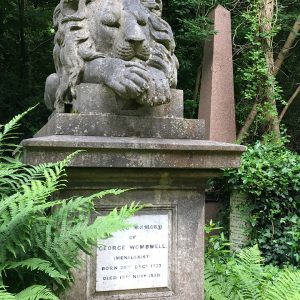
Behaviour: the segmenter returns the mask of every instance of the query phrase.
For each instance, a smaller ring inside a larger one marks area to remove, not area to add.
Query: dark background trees
[[[54,70],[52,59],[52,52],[54,32],[52,28],[52,13],[57,1],[7,0],[3,0],[0,4],[0,18],[1,22],[0,31],[0,64],[1,68],[0,77],[0,123],[2,124],[6,122],[16,114],[26,110],[27,108],[43,101],[44,82],[47,75]],[[30,116],[30,122],[24,122],[24,129],[27,136],[32,135],[42,124],[46,122],[48,113],[42,103]]]
[[[287,102],[295,92],[300,82],[300,44],[298,35],[290,46],[284,61],[277,74],[270,84],[270,76],[264,74],[266,66],[256,57],[263,59],[263,44],[269,39],[272,44],[270,50],[275,62],[282,49],[300,12],[300,4],[298,0],[281,0],[273,4],[274,11],[270,21],[271,27],[270,31],[266,32],[262,25],[266,20],[258,11],[257,5],[264,7],[264,0],[245,0],[241,1],[229,0],[164,0],[164,16],[172,26],[177,44],[177,55],[180,62],[179,81],[178,88],[183,89],[185,93],[185,111],[186,117],[197,118],[199,83],[203,42],[213,34],[212,28],[207,16],[216,4],[221,4],[231,11],[232,17],[234,40],[234,57],[237,124],[238,132],[243,126],[256,100],[258,104],[258,111],[256,116],[243,140],[248,143],[260,138],[269,126],[267,118],[272,119],[272,114],[265,98],[275,99],[278,116]],[[47,75],[54,71],[52,56],[54,30],[52,26],[52,13],[59,0],[2,0],[0,4],[0,71],[0,123],[4,123],[14,115],[37,103],[41,103],[31,115],[30,121],[24,123],[26,136],[30,136],[45,123],[49,114],[43,104],[43,96],[44,84]],[[283,121],[291,137],[291,146],[300,151],[300,100],[298,94],[284,116]],[[266,91],[273,88],[273,83],[276,91],[270,96]]]

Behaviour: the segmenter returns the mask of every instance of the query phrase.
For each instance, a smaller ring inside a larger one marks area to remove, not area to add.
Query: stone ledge
[[[91,167],[114,168],[168,168],[191,169],[216,169],[238,167],[240,163],[240,154],[245,151],[246,147],[238,145],[202,140],[166,139],[140,138],[95,137],[55,135],[57,136],[52,136],[29,139],[22,142],[24,149],[24,160],[30,164],[36,164],[41,161],[46,162],[57,161],[62,159],[67,155],[79,149],[87,150],[74,158],[70,165],[72,167]]]
[[[153,138],[204,139],[204,121],[200,120],[177,118],[146,117],[126,116],[107,114],[73,114],[61,113],[59,114],[55,114],[50,118],[48,122],[35,136],[36,137],[55,135],[89,136],[126,137]]]

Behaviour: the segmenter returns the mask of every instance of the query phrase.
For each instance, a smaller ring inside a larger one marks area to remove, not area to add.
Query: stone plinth
[[[180,168],[187,169],[216,169],[234,167],[238,167],[240,162],[240,155],[245,147],[233,144],[229,144],[202,140],[189,140],[179,139],[129,138],[81,136],[73,136],[56,135],[52,136],[44,137],[30,139],[23,141],[25,162],[32,164],[36,164],[42,162],[50,162],[60,160],[64,158],[69,154],[79,149],[87,151],[78,155],[73,160],[70,166],[74,167],[129,168],[163,168],[176,169]]]
[[[73,104],[73,111],[77,113],[86,114],[90,113],[94,114],[96,113],[100,114],[100,113],[124,115],[131,115],[147,117],[156,117],[183,118],[183,91],[175,89],[171,89],[171,94],[172,102],[163,105],[153,106],[147,106],[139,104],[135,101],[118,101],[118,99],[113,91],[104,85],[100,84],[86,83],[82,83],[76,87],[77,97]]]
[[[92,257],[83,256],[85,264],[81,270],[76,272],[75,286],[66,295],[67,300],[97,300],[130,299],[181,300],[185,299],[198,300],[204,299],[203,285],[204,241],[203,235],[205,192],[206,183],[208,179],[222,174],[219,168],[238,167],[243,146],[202,140],[119,137],[110,137],[55,135],[23,140],[25,162],[34,164],[59,160],[78,149],[86,150],[74,158],[68,169],[68,188],[60,192],[60,197],[68,197],[74,195],[85,195],[107,188],[133,188],[120,196],[95,202],[96,211],[103,215],[112,209],[135,201],[150,205],[141,211],[137,218],[144,231],[133,232],[130,236],[122,233],[119,239],[108,241],[105,248],[99,246]],[[131,240],[131,236],[137,236],[137,242]],[[159,227],[162,231],[152,232]],[[119,248],[112,249],[112,245]]]
[[[129,116],[106,114],[90,114],[61,113],[57,114],[53,114],[46,125],[34,136],[37,137],[56,135],[85,136],[127,137],[155,138],[200,139],[204,138],[204,120],[199,120],[176,118],[146,117]]]

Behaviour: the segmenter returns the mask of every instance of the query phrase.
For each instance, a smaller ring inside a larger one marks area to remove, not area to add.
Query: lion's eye
[[[119,19],[114,16],[110,15],[106,15],[104,16],[103,16],[101,21],[103,22],[101,23],[109,27],[118,28],[120,27]]]
[[[102,22],[103,24],[109,27],[118,28],[120,27],[120,23],[117,21],[115,22]]]
[[[137,22],[140,26],[146,26],[147,23],[145,19],[138,19]]]

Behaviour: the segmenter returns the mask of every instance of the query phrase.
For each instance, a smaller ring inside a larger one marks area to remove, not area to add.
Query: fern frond
[[[52,291],[45,286],[39,285],[34,285],[27,288],[19,293],[15,295],[15,299],[18,300],[61,300],[55,295],[54,295]]]
[[[93,224],[89,225],[90,219],[90,212],[93,211],[93,200],[98,198],[106,194],[113,194],[120,193],[122,190],[110,190],[87,197],[78,197],[74,199],[70,199],[62,204],[60,208],[54,211],[52,215],[48,218],[48,226],[42,230],[35,229],[34,235],[40,248],[58,271],[70,278],[70,272],[64,273],[64,270],[68,270],[72,267],[78,266],[81,262],[78,256],[78,248],[86,253],[91,254],[92,247],[96,245],[98,240],[107,238],[117,231],[129,228],[132,225],[128,222],[128,218],[141,208],[139,205],[134,203],[119,210],[112,211],[109,215],[101,217],[97,217]]]
[[[31,258],[23,261],[15,262],[7,262],[6,265],[6,269],[8,269],[25,268],[32,271],[36,270],[42,272],[52,278],[57,279],[66,279],[66,277],[57,271],[50,262],[39,258]]]
[[[225,293],[227,287],[225,282],[223,281],[221,277],[217,275],[212,264],[208,261],[206,261],[205,268],[204,276],[205,280],[204,284],[205,292],[205,300],[228,300]]]
[[[0,300],[16,300],[16,297],[12,294],[6,291],[5,288],[0,286]]]
[[[111,236],[114,232],[127,229],[133,225],[127,219],[135,213],[138,209],[134,210],[127,207],[124,207],[119,211],[116,209],[112,211],[109,215],[102,217],[97,217],[93,224],[87,227],[82,233],[82,237],[85,242],[92,241],[96,243],[98,239],[105,239]]]
[[[18,250],[25,251],[26,246],[30,245],[31,235],[31,230],[33,226],[38,226],[36,222],[41,222],[45,210],[56,205],[60,205],[62,201],[55,201],[42,203],[42,194],[44,197],[49,195],[47,190],[40,188],[40,193],[29,193],[25,198],[24,194],[20,194],[14,195],[5,199],[4,203],[0,203],[0,213],[2,209],[0,216],[0,239],[1,243],[0,254],[0,260],[4,259],[10,252],[15,258]],[[8,206],[8,210],[4,214],[3,211],[4,205]],[[18,203],[23,203],[19,208]],[[35,188],[35,192],[37,192],[37,188]]]
[[[0,155],[2,155],[4,151],[3,146],[6,146],[5,141],[10,138],[15,136],[17,134],[13,134],[12,131],[16,130],[20,125],[19,121],[28,113],[36,107],[35,105],[34,107],[30,108],[26,111],[14,117],[14,118],[4,125],[2,125],[0,135]]]
[[[243,250],[238,253],[237,258],[237,259],[242,265],[249,266],[253,267],[253,266],[257,267],[261,267],[263,260],[263,259],[257,245],[255,245],[255,246],[243,249]]]
[[[129,189],[110,189],[108,190],[104,190],[97,193],[93,195],[91,195],[95,198],[103,198],[105,196],[110,195],[114,195],[116,196],[121,194],[125,192],[131,190]]]
[[[259,300],[263,300],[261,293],[261,287],[263,283],[262,275],[258,275],[254,270],[250,271],[250,269],[246,267],[242,266],[238,265],[240,266],[236,266],[234,272],[236,272],[236,282],[239,283],[239,288],[238,290],[240,294],[244,299]],[[258,277],[260,276],[261,278]]]
[[[300,298],[300,271],[292,271],[285,269],[280,272],[280,274],[277,279],[276,278],[274,282],[275,283],[271,282],[265,287],[266,295],[265,299],[268,300],[299,300]]]

